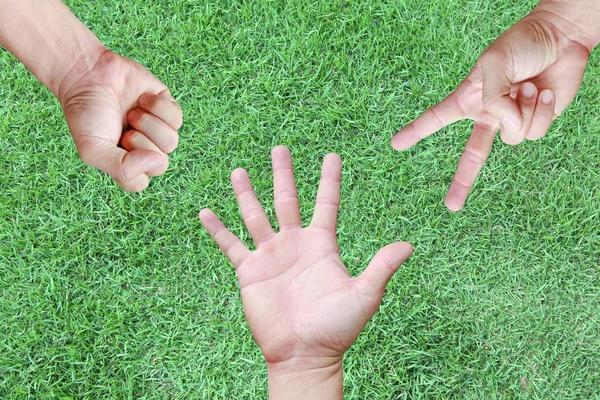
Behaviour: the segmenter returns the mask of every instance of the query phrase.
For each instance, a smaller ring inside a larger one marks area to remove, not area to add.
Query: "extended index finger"
[[[426,111],[415,120],[394,135],[391,142],[393,148],[397,150],[404,150],[409,148],[421,140],[427,137],[449,125],[467,117],[457,101],[457,92],[455,91],[440,103]]]

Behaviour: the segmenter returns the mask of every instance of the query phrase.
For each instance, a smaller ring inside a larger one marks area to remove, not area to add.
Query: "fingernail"
[[[520,128],[516,120],[515,121],[512,117],[506,116],[501,120],[501,124],[506,128],[512,131],[518,131]]]
[[[527,83],[523,85],[522,89],[522,93],[524,97],[528,98],[532,98],[535,94],[535,87],[533,84]]]
[[[547,105],[552,103],[553,99],[553,95],[552,91],[548,90],[545,90],[542,94],[541,98],[542,102],[543,103]]]

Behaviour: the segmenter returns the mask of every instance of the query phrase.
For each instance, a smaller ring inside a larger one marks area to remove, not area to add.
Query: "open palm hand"
[[[308,227],[302,229],[290,152],[285,146],[273,149],[273,165],[275,206],[280,232],[275,233],[255,195],[246,171],[238,169],[232,173],[232,182],[245,223],[257,247],[252,253],[235,235],[228,231],[212,211],[203,210],[200,215],[202,223],[236,268],[241,290],[245,313],[252,332],[268,363],[279,363],[295,358],[317,358],[339,360],[357,338],[363,328],[379,307],[387,283],[397,269],[412,253],[412,246],[407,243],[394,243],[380,250],[360,277],[352,279],[340,258],[336,236],[336,222],[340,198],[341,162],[339,156],[332,154],[325,157],[313,220]]]

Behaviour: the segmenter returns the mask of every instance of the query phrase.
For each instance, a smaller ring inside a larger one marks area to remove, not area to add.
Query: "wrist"
[[[600,43],[600,1],[596,0],[541,0],[537,7],[532,11],[532,15],[536,15],[549,21],[567,38],[572,41],[579,43],[591,51]]]
[[[295,357],[288,360],[275,363],[268,363],[269,399],[274,400],[284,399],[288,400],[299,399],[305,400],[328,399],[334,400],[343,398],[343,379],[342,358],[335,357],[311,358]]]
[[[0,2],[0,43],[27,67],[33,74],[59,98],[62,82],[69,77],[80,73],[90,67],[96,62],[104,47],[92,32],[72,14],[68,7],[63,4],[61,0],[6,0]]]
[[[110,51],[98,41],[97,43],[91,43],[84,48],[82,47],[79,51],[73,52],[73,56],[68,60],[64,60],[60,69],[55,70],[48,83],[44,83],[52,92],[61,104],[64,104],[68,97],[69,90],[86,75],[93,70],[95,66],[99,64],[103,58],[111,57]]]

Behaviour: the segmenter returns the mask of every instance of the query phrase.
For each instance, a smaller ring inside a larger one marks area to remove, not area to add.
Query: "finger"
[[[128,122],[133,128],[143,133],[156,144],[161,151],[168,154],[176,149],[178,142],[178,133],[160,119],[141,108],[137,108],[130,111],[127,115]]]
[[[515,99],[511,98],[511,81],[507,71],[508,62],[505,54],[492,50],[488,50],[479,60],[482,69],[483,85],[483,104],[486,111],[494,116],[501,122],[501,137],[504,142],[508,144],[515,144],[518,140],[518,134],[521,129],[523,123],[520,109]]]
[[[115,179],[115,181],[120,187],[126,191],[131,192],[136,192],[134,193],[141,192],[149,186],[149,178],[147,174],[142,174],[131,180],[123,181]]]
[[[153,151],[161,155],[163,161],[161,165],[146,172],[150,176],[158,176],[163,174],[167,169],[169,164],[168,155],[164,153],[149,139],[142,133],[136,130],[127,130],[122,136],[120,144],[122,148],[128,151],[133,151],[137,149],[144,149]]]
[[[318,190],[314,214],[312,219],[311,226],[331,230],[335,235],[337,218],[340,201],[341,173],[342,168],[340,155],[335,154],[330,154],[325,157],[322,168],[320,184]]]
[[[167,88],[161,92],[160,91],[159,96],[163,97],[167,99],[172,102],[177,104],[177,102],[175,98],[172,95],[169,89]]]
[[[176,131],[182,126],[183,120],[182,110],[177,103],[172,100],[173,99],[169,92],[165,91],[158,95],[151,93],[146,93],[139,97],[138,101],[141,108],[152,114],[160,119]]]
[[[480,123],[476,123],[459,162],[456,173],[451,184],[445,199],[445,204],[450,211],[459,211],[464,205],[471,189],[476,180],[478,175],[487,159],[491,150],[495,136],[498,130],[498,126],[493,124],[487,125]]]
[[[236,269],[244,262],[251,253],[249,249],[244,245],[240,239],[228,230],[217,216],[210,209],[204,209],[199,213],[199,218],[204,227],[211,236],[217,243],[222,251],[232,263]]]
[[[380,298],[383,293],[388,282],[401,265],[413,254],[414,250],[411,244],[404,242],[397,242],[386,246],[377,252],[366,269],[357,280],[360,287],[360,293],[364,293],[370,295],[376,295]]]
[[[268,240],[274,233],[264,210],[257,199],[248,175],[244,169],[235,169],[231,176],[232,185],[237,198],[242,216],[246,226],[257,247],[263,242]]]
[[[415,120],[394,135],[391,143],[393,148],[397,150],[404,150],[409,148],[421,140],[429,136],[447,126],[462,119],[467,118],[457,101],[456,92],[454,92],[439,104],[429,109]]]
[[[526,137],[529,140],[537,140],[543,137],[547,132],[551,125],[555,115],[554,111],[555,109],[556,97],[552,91],[547,89],[542,91],[538,98],[537,106],[534,113],[530,128]]]
[[[118,147],[113,143],[107,140],[95,137],[83,137],[77,136],[76,143],[81,159],[86,163],[107,173],[117,181],[123,182],[132,181],[136,178],[142,175],[161,166],[163,162],[162,157],[156,152],[144,149],[138,149],[130,152]]]
[[[537,86],[529,82],[525,82],[520,88],[517,99],[523,120],[522,128],[516,135],[516,144],[521,143],[529,131],[535,110],[538,94]]]
[[[301,227],[301,222],[299,209],[297,189],[295,182],[291,154],[288,148],[282,146],[278,146],[272,150],[272,159],[274,182],[274,204],[280,230],[291,228],[297,228]]]

